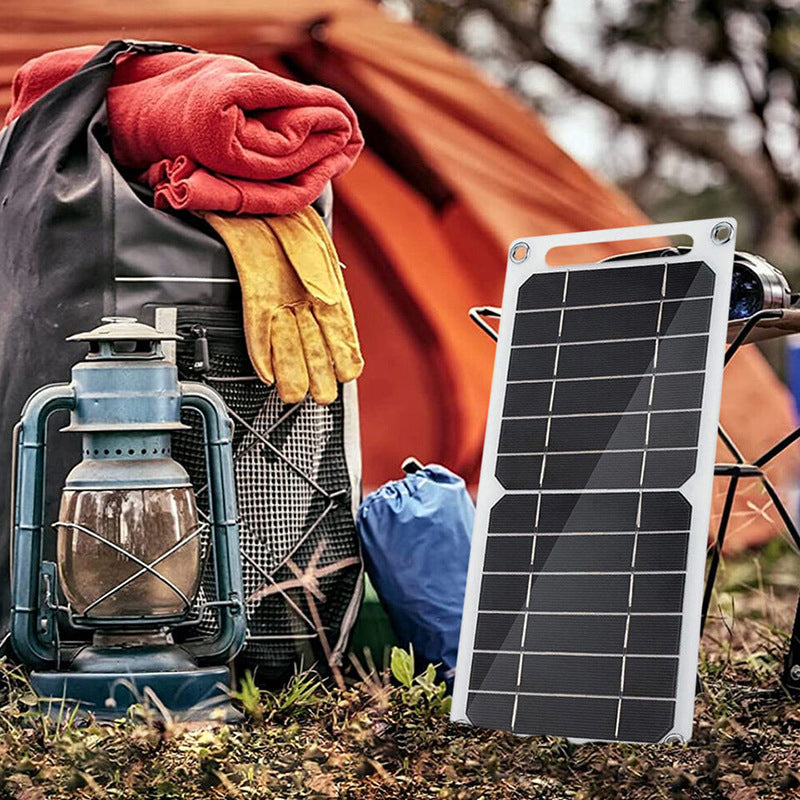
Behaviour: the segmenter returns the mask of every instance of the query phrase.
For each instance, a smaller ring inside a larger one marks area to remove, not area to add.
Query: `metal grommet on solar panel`
[[[722,245],[730,241],[733,235],[733,227],[729,222],[723,221],[715,225],[711,232],[711,237],[713,244]]]
[[[524,262],[528,257],[530,248],[528,244],[524,242],[517,242],[510,248],[510,257],[511,261],[518,264]]]
[[[685,743],[685,738],[679,734],[671,734],[664,738],[664,743]]]

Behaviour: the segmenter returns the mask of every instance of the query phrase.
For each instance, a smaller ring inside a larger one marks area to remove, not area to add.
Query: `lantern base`
[[[176,721],[216,720],[226,722],[238,722],[243,716],[230,704],[230,673],[227,667],[221,666],[166,672],[31,672],[30,683],[38,698],[40,707],[54,718],[68,718],[76,709],[78,715],[92,714],[100,721],[112,721],[126,718],[128,707],[140,703]]]

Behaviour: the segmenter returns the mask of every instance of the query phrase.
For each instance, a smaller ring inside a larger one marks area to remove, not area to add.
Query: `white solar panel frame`
[[[693,509],[688,548],[681,628],[674,726],[661,741],[688,741],[692,733],[704,573],[709,524],[733,262],[737,223],[731,217],[516,239],[510,246],[495,360],[461,629],[451,714],[451,721],[470,724],[466,709],[490,512],[493,506],[508,493],[495,476],[512,337],[517,310],[518,293],[522,285],[534,274],[597,269],[598,263],[553,267],[546,263],[545,256],[552,248],[649,238],[691,236],[693,243],[691,250],[672,258],[627,258],[621,261],[603,262],[602,268],[625,268],[686,261],[703,261],[716,275],[713,297],[695,472],[679,489]],[[712,233],[722,223],[727,223],[733,231],[728,241],[719,244]],[[512,261],[511,252],[522,243],[528,246],[529,254],[522,264]],[[566,737],[577,743],[588,740]]]

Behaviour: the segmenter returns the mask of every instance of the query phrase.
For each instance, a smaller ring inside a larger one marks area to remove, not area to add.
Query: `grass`
[[[237,698],[247,717],[242,725],[213,727],[174,723],[147,709],[137,709],[128,721],[111,726],[79,726],[69,717],[54,722],[38,713],[22,672],[0,663],[0,794],[20,800],[53,800],[64,798],[432,798],[448,799],[497,798],[722,798],[744,800],[800,795],[800,705],[782,692],[779,680],[800,577],[800,560],[783,545],[773,544],[760,554],[726,562],[721,569],[715,607],[702,642],[700,668],[703,691],[696,704],[694,736],[689,745],[573,745],[557,739],[517,737],[448,723],[448,701],[431,673],[414,677],[409,654],[394,652],[391,666],[394,679],[357,664],[346,691],[331,688],[313,672],[300,673],[278,694],[267,694],[245,679]]]

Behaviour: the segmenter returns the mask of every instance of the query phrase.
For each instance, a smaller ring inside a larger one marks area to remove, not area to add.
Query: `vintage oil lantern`
[[[12,644],[19,658],[33,669],[30,682],[40,698],[94,712],[100,718],[121,717],[130,705],[153,697],[154,704],[182,717],[234,716],[226,689],[231,679],[226,664],[242,647],[246,634],[232,452],[232,425],[221,397],[204,384],[178,381],[177,368],[165,358],[162,341],[178,339],[129,318],[105,318],[101,327],[68,338],[90,345],[86,360],[73,366],[71,383],[45,386],[29,397],[15,431],[14,534],[12,557]],[[65,409],[72,415],[68,429],[82,435],[82,460],[70,471],[63,489],[58,520],[48,526],[44,518],[46,433],[49,416]],[[182,429],[181,409],[193,408],[204,420],[207,467],[207,515],[198,506],[187,472],[171,456],[171,434]],[[44,544],[49,536],[56,536],[56,563],[47,559]],[[203,580],[215,589],[198,593],[204,568],[214,575]],[[82,632],[82,642],[68,641],[64,631]]]

